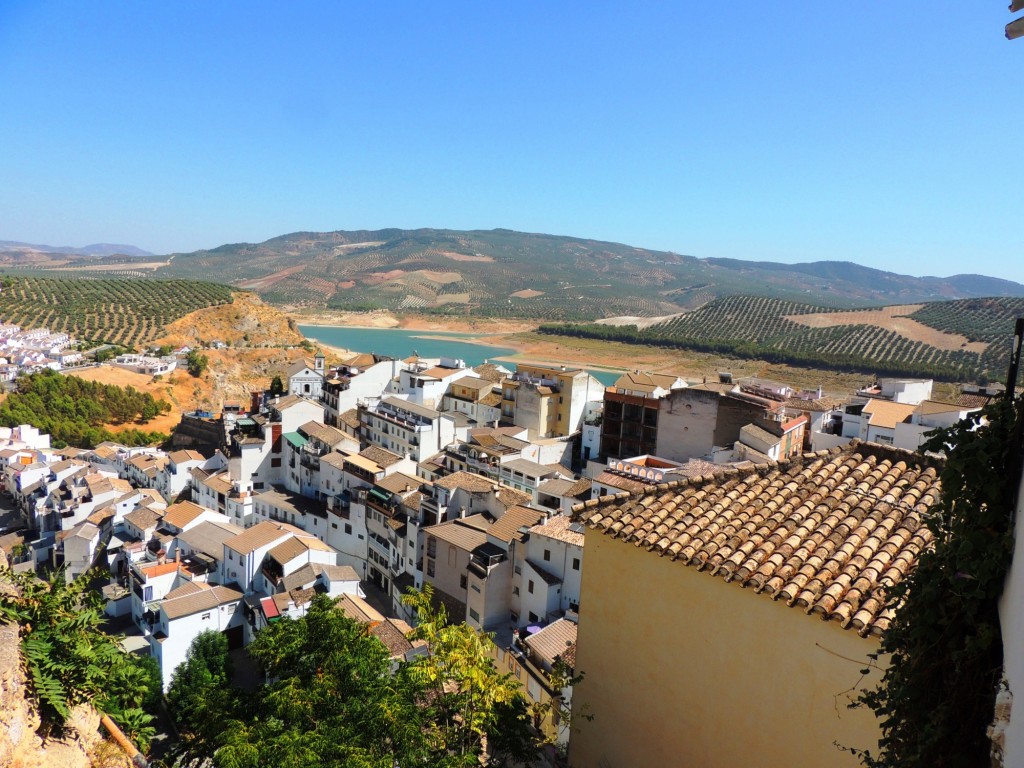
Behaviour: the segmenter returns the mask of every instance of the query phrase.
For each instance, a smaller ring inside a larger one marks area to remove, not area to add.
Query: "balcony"
[[[261,572],[265,579],[276,588],[278,584],[283,577],[283,567],[271,558],[267,558]]]

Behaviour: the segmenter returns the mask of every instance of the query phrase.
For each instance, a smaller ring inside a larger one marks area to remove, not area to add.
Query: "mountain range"
[[[504,230],[383,229],[373,230],[291,233],[259,243],[240,243],[144,261],[152,255],[131,246],[90,246],[84,249],[57,249],[0,242],[0,265],[74,273],[79,267],[104,268],[113,276],[118,268],[133,276],[182,277],[216,281],[255,291],[273,303],[300,306],[520,317],[553,320],[584,320],[618,316],[662,316],[693,309],[721,296],[757,295],[834,307],[860,307],[994,296],[1024,296],[1024,284],[970,273],[948,277],[914,277],[835,260],[793,264],[692,256],[588,239]],[[41,256],[48,252],[55,255],[49,266]],[[17,248],[32,249],[23,260]]]

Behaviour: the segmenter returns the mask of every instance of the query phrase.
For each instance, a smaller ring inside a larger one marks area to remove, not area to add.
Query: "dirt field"
[[[76,371],[67,373],[89,381],[122,386],[131,386],[139,391],[149,393],[155,397],[166,400],[171,403],[172,409],[168,414],[163,414],[144,425],[128,424],[107,427],[115,432],[135,428],[170,433],[179,422],[182,411],[194,408],[198,400],[208,399],[212,391],[212,382],[193,378],[185,371],[176,370],[156,382],[153,377],[108,365]]]
[[[422,276],[432,282],[442,284],[447,284],[459,282],[463,279],[461,274],[457,272],[444,272],[425,270],[418,270],[409,274],[413,276]]]
[[[636,325],[640,329],[646,328],[679,317],[682,313],[668,315],[655,317],[628,316],[622,316],[602,319],[595,321],[596,324],[612,326]]]
[[[871,373],[844,373],[791,367],[750,360],[742,360],[715,355],[568,337],[552,337],[531,332],[505,336],[492,336],[481,339],[483,343],[510,346],[518,350],[517,354],[501,359],[510,363],[559,363],[610,369],[638,369],[646,372],[675,374],[692,381],[717,381],[717,371],[731,371],[735,377],[756,376],[787,383],[798,388],[815,389],[821,385],[826,394],[837,397],[848,396],[872,378]]]
[[[320,311],[304,311],[293,308],[287,315],[297,324],[342,327],[371,328],[399,328],[411,330],[464,332],[484,335],[518,333],[535,329],[538,323],[528,321],[470,317],[466,318],[410,315],[397,316],[385,310],[368,312]]]
[[[440,255],[455,261],[468,262],[492,262],[494,261],[493,257],[484,255],[470,255],[452,252],[439,252]]]
[[[920,309],[923,305],[908,305],[890,306],[878,309],[792,315],[785,317],[793,322],[810,327],[819,328],[860,324],[877,326],[897,333],[911,340],[925,343],[940,349],[953,351],[960,350],[981,353],[988,347],[987,342],[970,342],[965,336],[941,331],[925,325],[906,316]]]
[[[263,277],[243,282],[238,286],[246,290],[260,290],[270,287],[291,275],[301,272],[305,269],[305,265],[297,265]]]
[[[527,299],[544,295],[543,291],[532,289],[524,289],[510,294],[511,297]]]
[[[191,313],[168,325],[163,336],[154,343],[159,344],[170,344],[175,346],[192,345],[204,342],[221,341],[235,346],[264,347],[300,344],[304,339],[293,326],[288,316],[277,308],[263,303],[255,294],[236,294],[233,303],[207,308]]]

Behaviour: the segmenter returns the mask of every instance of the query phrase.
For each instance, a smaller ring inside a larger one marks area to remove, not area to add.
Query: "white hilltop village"
[[[607,388],[582,368],[519,364],[514,370],[492,363],[471,367],[452,357],[403,359],[360,353],[331,368],[321,353],[282,370],[286,393],[253,392],[247,404],[185,413],[168,450],[104,443],[91,450],[51,448],[50,437],[27,425],[0,429],[0,485],[15,518],[0,530],[0,549],[19,572],[60,565],[67,580],[98,574],[107,614],[129,649],[157,659],[165,688],[199,632],[223,632],[231,649],[245,648],[266,625],[305,613],[314,595],[324,593],[383,642],[395,660],[412,659],[421,649],[408,637],[416,618],[401,599],[406,590],[430,584],[451,618],[494,635],[496,665],[515,676],[532,702],[573,701],[574,690],[554,687],[552,674],[559,662],[586,671],[585,703],[642,735],[608,741],[607,721],[574,725],[570,755],[578,765],[598,765],[602,755],[642,754],[641,765],[663,760],[674,739],[643,740],[644,729],[664,726],[639,701],[651,692],[629,670],[658,680],[674,647],[693,653],[711,631],[723,652],[707,658],[697,677],[730,681],[748,696],[767,696],[778,680],[737,674],[727,657],[753,658],[766,648],[800,696],[831,711],[833,690],[795,674],[815,646],[837,649],[835,655],[815,655],[816,679],[842,680],[847,658],[863,659],[876,650],[885,618],[867,597],[880,581],[907,572],[923,546],[893,518],[883,518],[875,534],[830,519],[809,521],[789,531],[785,559],[760,554],[771,535],[767,510],[783,508],[807,488],[856,489],[859,498],[886,487],[924,499],[935,492],[934,458],[915,453],[929,432],[976,412],[1001,390],[968,386],[954,398],[933,399],[931,380],[879,379],[844,400],[762,379],[735,379],[726,371],[696,383],[670,375],[629,371]],[[877,738],[877,726],[861,712],[842,712],[833,722],[752,724],[751,739],[777,744],[780,731],[819,756],[837,739]],[[701,703],[707,734],[727,727],[731,703]],[[821,541],[859,554],[842,571],[813,553]],[[116,364],[155,374],[177,359],[127,355]],[[566,746],[571,731],[552,708],[538,727]],[[765,585],[796,592],[785,603],[809,606],[792,612],[758,594]],[[670,684],[660,691],[672,707],[695,707],[695,695]],[[699,752],[707,738],[682,726],[682,736]],[[786,746],[775,753],[786,764],[808,764]],[[715,563],[707,574],[671,562]],[[3,325],[2,338],[25,340],[24,332]],[[758,588],[741,591],[725,584],[735,577]],[[70,339],[40,334],[54,348]]]

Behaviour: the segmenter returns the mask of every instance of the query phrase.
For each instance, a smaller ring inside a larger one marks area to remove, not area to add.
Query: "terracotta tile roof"
[[[572,651],[573,664],[575,660],[575,647],[577,639],[577,626],[574,622],[561,618],[526,638],[524,642],[531,651],[542,661],[545,668],[550,669],[554,663],[555,658],[559,657],[568,664],[565,657],[568,651]]]
[[[495,497],[505,508],[517,505],[528,505],[532,500],[532,496],[529,494],[510,487],[500,486],[495,493]]]
[[[774,434],[763,428],[755,424],[748,424],[741,427],[740,432],[741,442],[745,442],[743,438],[758,441],[766,445],[777,445],[782,441],[782,437]]]
[[[318,563],[307,563],[283,578],[282,582],[286,591],[306,587],[312,584],[325,574],[329,582],[352,581],[358,582],[360,578],[356,571],[350,566],[327,565]]]
[[[556,515],[546,522],[531,527],[529,533],[554,539],[580,547],[584,546],[584,535],[582,530],[573,530],[581,528],[580,524],[573,521],[569,515]]]
[[[385,449],[377,446],[369,446],[361,451],[359,455],[373,462],[382,468],[387,468],[403,460],[403,457]]]
[[[616,389],[652,393],[657,389],[671,390],[674,384],[678,381],[679,377],[663,374],[655,374],[636,372],[627,372],[618,378],[614,385]]]
[[[863,413],[869,414],[869,424],[876,427],[894,429],[897,423],[908,422],[916,409],[916,405],[894,402],[878,399],[872,399],[863,407]]]
[[[633,493],[639,493],[651,487],[651,485],[642,481],[607,471],[603,471],[594,478],[593,483],[604,485],[615,488],[619,488],[626,492]]]
[[[296,375],[307,369],[315,373],[315,363],[312,359],[306,358],[302,358],[292,363],[286,370],[286,374],[288,378]]]
[[[514,506],[509,509],[496,521],[489,527],[488,534],[504,542],[509,542],[513,539],[521,539],[519,529],[523,527],[529,528],[541,522],[545,516],[545,512],[520,506]]]
[[[930,545],[933,536],[921,520],[929,507],[939,499],[938,460],[887,447],[857,441],[841,448],[810,454],[751,470],[734,468],[712,478],[698,478],[662,484],[642,495],[622,494],[576,506],[573,511],[592,529],[742,585],[856,630],[861,635],[882,633],[892,617],[884,607],[884,587],[899,582],[915,564],[919,553]]]
[[[945,402],[934,400],[924,400],[917,408],[917,412],[922,415],[928,415],[942,413],[958,412],[962,410],[969,410],[965,407],[954,403]]]
[[[269,521],[263,521],[245,530],[241,533],[225,542],[226,547],[240,554],[247,555],[262,547],[270,544],[288,535],[297,529],[290,525]]]
[[[687,477],[695,477],[712,474],[727,469],[724,465],[718,465],[702,459],[690,459],[680,467],[672,470],[666,474],[675,475],[681,475]]]
[[[403,630],[397,626],[392,619],[387,619],[371,627],[370,633],[383,643],[392,657],[401,657],[413,647],[412,643],[408,640]]]
[[[401,398],[391,396],[384,398],[381,402],[382,405],[387,405],[401,413],[411,413],[426,419],[433,420],[438,418],[440,414],[437,410],[423,406],[409,400],[405,400]]]
[[[815,399],[791,398],[784,402],[784,408],[810,412],[827,412],[835,409],[840,405],[840,401],[827,396]]]
[[[320,461],[321,465],[326,464],[343,471],[345,461],[349,458],[349,454],[337,451],[333,451],[320,457]]]
[[[438,539],[469,552],[487,541],[487,536],[484,531],[470,524],[466,524],[465,520],[454,520],[434,526],[430,526],[423,529],[428,536],[434,536]]]
[[[474,372],[480,377],[496,383],[501,382],[509,372],[501,366],[491,363],[487,363],[474,367]]]
[[[420,377],[427,378],[442,379],[465,370],[465,369],[452,368],[440,366],[434,366],[434,367],[427,369],[415,374],[415,376]]]
[[[580,497],[584,495],[589,498],[593,483],[591,479],[583,477],[573,483],[571,487],[566,490],[566,496],[576,497]]]
[[[279,563],[283,565],[289,563],[297,557],[305,555],[309,550],[326,551],[333,551],[328,545],[311,536],[294,536],[278,544],[268,551],[268,555],[272,557]]]
[[[155,512],[145,507],[141,507],[124,516],[124,520],[139,529],[143,531],[154,526],[161,520],[161,516]]]
[[[352,428],[357,429],[360,427],[360,422],[357,409],[351,409],[338,415],[338,421]]]
[[[229,494],[233,491],[233,486],[229,475],[226,471],[220,474],[211,475],[200,480],[201,483],[218,493]]]
[[[402,494],[410,493],[416,490],[423,484],[423,480],[405,474],[400,472],[395,472],[377,482],[377,486],[393,493]]]
[[[113,506],[107,505],[91,513],[86,519],[89,522],[95,525],[100,526],[106,521],[114,517],[117,512]]]
[[[991,396],[969,393],[962,393],[951,399],[952,402],[966,408],[982,408],[990,402]]]
[[[484,476],[466,471],[459,471],[433,481],[435,485],[450,490],[458,488],[472,492],[489,492],[498,484],[494,481]]]
[[[337,600],[335,604],[338,609],[349,618],[361,623],[365,623],[380,622],[384,620],[384,616],[375,609],[366,601],[358,596],[346,593],[341,595]]]
[[[478,376],[469,375],[461,378],[452,383],[452,386],[464,387],[469,389],[473,389],[486,392],[490,392],[495,385],[495,382]]]
[[[243,593],[230,587],[220,586],[198,585],[191,581],[189,585],[201,587],[198,591],[187,594],[181,592],[182,588],[173,591],[167,595],[161,604],[162,609],[170,620],[212,609],[218,606],[240,601],[243,597]]]
[[[244,532],[243,528],[230,523],[208,522],[201,523],[178,536],[178,541],[187,544],[192,551],[197,551],[219,561],[224,557],[223,544],[228,540],[235,537]]]
[[[376,364],[377,360],[372,353],[357,353],[352,357],[344,360],[344,365],[348,367],[366,368]]]
[[[567,491],[575,485],[575,481],[562,478],[551,478],[541,483],[538,487],[539,491],[548,495],[561,497],[567,495]]]
[[[180,464],[190,461],[205,461],[205,457],[197,451],[189,449],[174,451],[168,454],[169,459],[176,464]]]
[[[333,446],[344,441],[350,441],[352,438],[342,431],[334,427],[315,421],[309,421],[298,428],[309,437],[314,438],[328,445]]]
[[[164,516],[164,522],[177,528],[182,529],[201,515],[207,510],[199,505],[189,501],[184,501],[170,505],[166,510]]]
[[[501,394],[497,392],[490,392],[481,397],[478,402],[482,405],[493,407],[496,407],[500,405],[502,398]]]

